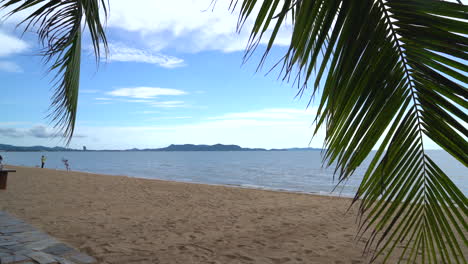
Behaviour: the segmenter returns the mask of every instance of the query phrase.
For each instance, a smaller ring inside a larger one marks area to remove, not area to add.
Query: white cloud
[[[0,57],[6,57],[21,53],[27,50],[29,46],[26,42],[14,36],[9,35],[2,31],[0,31],[0,41],[1,45],[0,52]],[[17,73],[23,72],[23,70],[17,63],[10,61],[2,60],[0,63],[0,71],[4,71],[8,72]]]
[[[169,108],[181,107],[185,107],[186,106],[183,101],[157,101],[155,102],[150,102],[150,105],[154,107]]]
[[[135,113],[139,114],[152,114],[161,113],[158,111],[140,111]]]
[[[143,63],[156,64],[162,67],[167,68],[174,68],[184,66],[184,60],[176,57],[172,56],[165,55],[158,52],[154,52],[150,50],[145,50],[129,47],[123,44],[119,43],[117,44],[109,44],[109,61],[132,62],[139,62]]]
[[[25,51],[29,48],[29,45],[24,41],[14,36],[9,35],[4,32],[0,31],[0,40],[1,46],[0,53],[0,57],[4,57],[24,52]]]
[[[122,99],[121,101],[125,102],[136,103],[151,103],[154,101],[142,99]]]
[[[170,1],[139,0],[138,5],[131,5],[125,0],[112,0],[110,18],[108,23],[109,27],[137,33],[140,37],[142,42],[157,52],[167,47],[175,48],[182,51],[195,52],[206,50],[218,50],[226,52],[238,51],[245,49],[249,35],[258,7],[256,6],[251,16],[246,22],[242,34],[236,34],[236,29],[238,17],[238,12],[230,12],[229,7],[230,1],[216,1],[216,7],[212,8],[212,0],[179,0],[176,5]],[[276,45],[288,45],[292,28],[286,25],[278,33]],[[271,26],[266,35],[267,37],[271,31]],[[267,38],[261,42],[265,44]]]
[[[18,121],[20,122],[13,121],[15,122],[0,122],[0,126],[16,126],[21,125],[30,124],[30,122],[26,122]]]
[[[125,148],[133,148],[164,147],[170,144],[182,144],[186,143],[199,144],[235,144],[247,147],[279,148],[296,147],[305,147],[309,145],[315,127],[311,125],[314,117],[315,109],[306,110],[287,108],[283,109],[269,109],[247,112],[232,113],[224,115],[226,119],[211,119],[199,120],[183,115],[171,117],[167,116],[154,116],[154,126],[136,126],[126,127],[122,126],[102,127],[81,126],[77,128],[77,133],[89,135],[93,135],[97,142],[90,138],[74,139],[73,144],[79,146],[86,145],[95,148],[120,149]],[[325,134],[321,129],[318,134],[311,142],[310,147],[321,147]],[[284,116],[276,118],[272,116],[263,116],[259,114],[270,113],[281,113],[290,113],[291,116]],[[176,125],[168,125],[165,120],[184,122]],[[109,133],[115,138],[119,138],[118,145],[108,138]]]
[[[23,70],[17,63],[9,61],[0,61],[0,71],[3,71],[15,73],[19,73],[23,72]]]
[[[211,117],[209,119],[217,120],[248,119],[252,119],[259,120],[257,119],[278,120],[294,120],[306,118],[311,118],[312,114],[313,114],[312,110],[307,110],[291,109],[288,108],[284,109],[264,109],[262,110],[249,112],[231,113],[219,116]]]
[[[73,139],[76,146],[86,145],[96,149],[101,148],[111,149],[164,147],[170,144],[215,144],[219,143],[226,144],[235,144],[245,147],[278,148],[301,147],[323,147],[323,142],[325,138],[325,128],[320,128],[316,136],[312,138],[315,127],[313,122],[316,112],[315,107],[306,110],[290,108],[282,109],[266,109],[255,111],[231,113],[201,120],[187,116],[163,117],[154,116],[149,122],[153,120],[155,125],[147,126],[123,126],[101,127],[81,126],[77,128],[80,134],[92,135],[98,140],[93,142],[91,138]],[[425,138],[425,144],[430,149],[441,149],[438,146]],[[168,125],[165,120],[177,120],[184,123],[174,125]],[[108,138],[111,133],[115,138],[119,138],[118,145]]]
[[[0,136],[10,138],[20,138],[29,137],[42,139],[59,138],[60,138],[60,133],[52,131],[51,129],[43,125],[37,125],[28,129],[8,128],[1,128],[0,126]],[[82,135],[77,133],[77,134],[73,136],[79,138],[86,137]]]
[[[170,144],[182,144],[186,143],[199,144],[235,144],[247,147],[279,148],[294,147],[305,147],[309,144],[314,128],[311,124],[314,117],[314,109],[309,110],[291,109],[266,109],[244,113],[235,113],[224,115],[232,117],[224,119],[215,119],[197,120],[188,116],[162,117],[154,116],[154,126],[108,127],[98,127],[82,126],[78,127],[77,133],[92,135],[98,140],[96,141],[90,138],[74,139],[73,144],[80,146],[85,145],[94,148],[120,149],[125,148],[133,148],[164,147]],[[260,117],[256,113],[276,113],[281,112],[297,115],[299,118],[283,117],[275,119],[270,116],[266,117]],[[321,147],[325,135],[323,131],[319,131],[319,133],[309,145],[314,147]],[[178,120],[183,123],[176,125],[167,125],[166,120]],[[118,145],[108,138],[109,133],[119,140]],[[242,116],[245,118],[238,118],[234,116]]]
[[[187,93],[183,91],[175,89],[160,88],[144,87],[137,87],[135,88],[125,88],[117,89],[106,93],[109,95],[124,98],[117,98],[101,97],[93,98],[97,101],[97,104],[109,104],[114,101],[132,103],[143,103],[149,106],[161,108],[166,108],[187,107],[184,101],[159,101],[153,100],[159,96],[176,95],[182,95]],[[138,113],[146,114],[157,113],[157,111],[143,111]]]
[[[135,87],[133,88],[123,88],[117,89],[107,93],[108,94],[114,96],[127,97],[139,99],[149,99],[154,98],[158,96],[162,96],[173,95],[173,96],[182,95],[186,94],[186,92],[181,90],[175,89],[166,88],[150,87]]]
[[[57,133],[52,131],[46,127],[44,126],[35,126],[28,130],[27,135],[28,135],[39,138],[53,138],[58,136],[58,134]]]
[[[160,116],[162,117],[157,116],[159,117],[154,117],[148,120],[171,120],[186,119],[190,119],[193,117],[189,116]]]

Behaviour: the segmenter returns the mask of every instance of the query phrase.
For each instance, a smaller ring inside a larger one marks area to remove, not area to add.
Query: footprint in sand
[[[235,259],[240,259],[246,261],[254,261],[254,259],[250,258],[250,257],[238,254],[227,254],[223,256],[227,257],[232,260]]]
[[[321,256],[312,250],[305,250],[304,252],[309,255],[316,257],[317,256]]]
[[[181,246],[177,246],[178,249],[182,251],[188,250],[187,249],[187,247],[183,245],[179,245]]]
[[[290,261],[291,259],[287,257],[282,257],[284,258],[268,258],[275,264],[282,264]]]
[[[253,242],[262,246],[266,246],[267,245],[263,242],[258,240],[254,240]]]

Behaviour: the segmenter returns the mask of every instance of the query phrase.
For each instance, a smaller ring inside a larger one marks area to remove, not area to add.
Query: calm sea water
[[[332,191],[338,182],[333,180],[334,167],[322,168],[322,157],[320,151],[290,151],[286,152],[44,152],[6,152],[0,153],[3,157],[6,164],[29,166],[39,166],[41,154],[47,156],[46,167],[54,169],[64,169],[62,158],[68,159],[72,170],[102,174],[123,175],[142,178],[225,185],[232,185],[250,188],[258,188],[322,194],[329,195],[351,196],[355,193],[364,173],[367,163],[360,167],[349,181]],[[443,151],[430,151],[429,154],[465,193],[468,194],[468,169]]]

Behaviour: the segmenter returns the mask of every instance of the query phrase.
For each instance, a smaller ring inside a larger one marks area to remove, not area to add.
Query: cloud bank
[[[3,60],[2,57],[7,57],[24,52],[29,48],[29,45],[24,41],[14,36],[12,36],[0,30],[0,41],[1,45],[0,54],[0,71],[4,71],[8,72],[17,73],[23,72],[22,68],[17,63],[10,60]]]
[[[235,144],[247,147],[279,148],[294,147],[305,147],[309,145],[313,147],[321,147],[325,134],[323,130],[319,130],[318,135],[311,141],[314,128],[312,121],[315,116],[315,109],[272,108],[246,112],[236,112],[200,119],[196,117],[179,115],[158,117],[158,115],[153,115],[154,125],[142,126],[80,126],[78,132],[82,134],[93,135],[87,138],[73,140],[73,144],[90,146],[97,149],[108,149],[165,147],[170,144],[214,144],[218,143],[227,144]],[[120,138],[118,142],[112,142],[106,139],[110,133],[116,138]],[[169,124],[163,121],[167,119],[178,120],[176,124]]]
[[[8,128],[0,128],[0,136],[12,138],[19,138],[30,137],[42,139],[53,138],[58,138],[61,136],[55,132],[52,131],[45,126],[39,125],[35,126],[28,129]],[[79,134],[73,136],[77,138],[82,138],[86,136]]]
[[[123,97],[135,98],[140,99],[147,99],[154,98],[160,96],[164,96],[171,95],[175,96],[182,95],[186,94],[186,92],[181,90],[175,89],[166,88],[152,87],[134,87],[132,88],[124,88],[116,89],[107,93],[109,95]]]
[[[129,47],[124,44],[120,43],[109,43],[109,55],[107,59],[111,62],[113,61],[124,62],[138,62],[142,63],[155,64],[161,67],[166,68],[175,68],[185,66],[184,60],[173,56],[166,55],[146,49],[138,49],[133,47]]]
[[[112,0],[111,5],[111,10],[108,23],[109,28],[120,30],[130,33],[135,33],[141,43],[155,51],[159,51],[169,48],[185,52],[197,52],[211,50],[226,52],[241,51],[245,49],[254,20],[255,15],[260,7],[255,7],[250,18],[245,22],[243,31],[238,34],[236,30],[238,19],[238,12],[232,12],[229,8],[230,1],[216,1],[215,7],[212,0],[179,0],[176,5],[170,1],[139,0],[137,5],[129,5],[127,0]],[[275,44],[282,46],[289,44],[292,29],[289,22],[285,24],[278,33]],[[265,34],[265,39],[261,41],[262,45],[267,43],[273,24]],[[132,37],[131,42],[137,41]]]
[[[19,73],[23,72],[23,69],[17,63],[10,61],[0,61],[0,71],[4,71],[14,73]]]

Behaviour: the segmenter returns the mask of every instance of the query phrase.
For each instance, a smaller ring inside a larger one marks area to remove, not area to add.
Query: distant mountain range
[[[54,147],[34,146],[17,146],[2,144],[0,144],[0,151],[78,151],[72,149],[60,147]]]
[[[209,145],[198,145],[190,144],[176,145],[172,144],[167,147],[163,148],[145,149],[137,149],[137,148],[121,150],[85,150],[88,151],[317,151],[322,149],[312,148],[298,148],[276,149],[250,148],[243,148],[237,145],[225,145],[221,144]],[[83,150],[73,149],[69,148],[57,147],[33,146],[17,146],[2,144],[0,144],[0,151],[29,151],[27,152],[36,151],[52,152],[57,151],[85,151]]]
[[[198,145],[190,144],[176,145],[172,144],[169,146],[164,148],[150,149],[142,149],[142,151],[266,151],[266,149],[260,148],[243,148],[237,145],[225,145],[221,144],[209,145]]]

